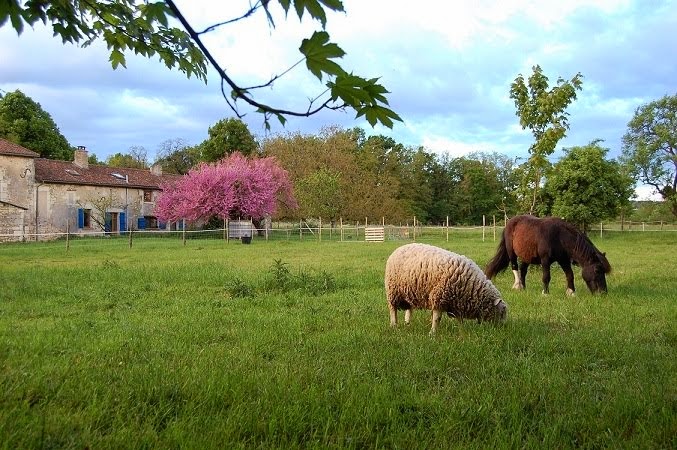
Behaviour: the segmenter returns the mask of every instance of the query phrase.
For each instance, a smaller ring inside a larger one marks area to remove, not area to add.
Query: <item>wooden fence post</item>
[[[448,243],[449,239],[449,216],[446,216],[446,240]]]
[[[482,240],[484,243],[485,239],[485,233],[486,221],[486,217],[487,216],[483,215],[482,224]]]

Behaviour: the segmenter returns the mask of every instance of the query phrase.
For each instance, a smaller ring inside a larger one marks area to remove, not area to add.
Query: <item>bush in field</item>
[[[279,201],[291,208],[297,207],[287,172],[278,163],[276,159],[271,157],[249,160],[239,153],[235,153],[215,164],[201,164],[179,179],[174,184],[163,186],[163,192],[156,204],[155,213],[160,220],[171,221],[182,219],[193,221],[202,219],[206,220],[215,216],[222,219],[233,218],[246,218],[259,219],[275,214]]]
[[[316,273],[312,273],[300,269],[296,275],[288,268],[288,263],[284,262],[280,259],[275,259],[268,272],[268,276],[264,278],[260,286],[256,286],[257,283],[249,284],[238,278],[233,279],[227,284],[225,289],[227,294],[232,298],[238,298],[251,297],[255,296],[257,292],[267,294],[272,293],[285,294],[292,291],[301,291],[307,294],[315,296],[326,294],[334,291],[338,288],[336,280],[332,274],[322,270]]]

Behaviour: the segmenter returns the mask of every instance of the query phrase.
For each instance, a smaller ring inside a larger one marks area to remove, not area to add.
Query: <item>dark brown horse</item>
[[[605,293],[607,289],[605,274],[611,272],[611,267],[605,255],[596,248],[585,234],[581,233],[576,227],[558,218],[550,217],[542,219],[527,215],[513,217],[507,222],[496,254],[485,269],[486,276],[491,279],[511,265],[515,278],[514,289],[524,289],[529,264],[540,264],[542,268],[543,294],[549,293],[550,267],[552,263],[557,262],[565,273],[567,282],[567,295],[573,295],[575,291],[572,262],[582,267],[582,277],[592,293]],[[518,257],[520,261],[518,272]]]

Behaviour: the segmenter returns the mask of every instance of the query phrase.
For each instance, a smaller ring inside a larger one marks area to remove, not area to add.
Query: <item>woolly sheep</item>
[[[471,319],[501,321],[505,320],[508,307],[501,297],[499,292],[475,262],[464,256],[430,245],[416,243],[404,245],[396,249],[387,260],[385,272],[385,286],[390,314],[390,322],[392,326],[397,326],[397,309],[405,309],[405,323],[409,324],[413,308],[432,310],[432,325],[431,334],[435,333],[443,311],[449,315],[461,319],[466,318]]]

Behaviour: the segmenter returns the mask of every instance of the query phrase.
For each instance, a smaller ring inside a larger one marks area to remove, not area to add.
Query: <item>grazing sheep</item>
[[[466,318],[471,319],[501,321],[505,320],[508,307],[502,299],[498,290],[475,263],[467,257],[430,245],[414,243],[405,245],[396,249],[387,260],[385,272],[385,286],[390,314],[390,322],[392,326],[397,326],[397,309],[405,309],[405,323],[410,323],[412,308],[432,310],[432,325],[431,334],[435,332],[443,311],[449,315],[461,319]]]

